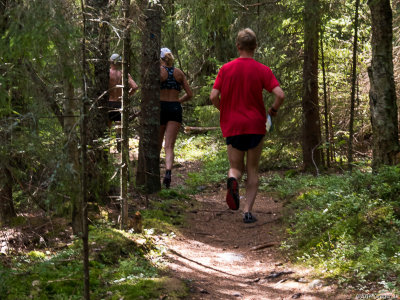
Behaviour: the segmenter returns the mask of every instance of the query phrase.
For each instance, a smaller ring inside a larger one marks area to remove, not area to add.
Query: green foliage
[[[134,285],[130,284],[124,281],[123,284],[120,284],[111,288],[113,295],[110,299],[114,299],[117,300],[122,298],[120,297],[125,297],[128,299],[157,299],[166,295],[168,295],[168,299],[180,299],[187,295],[187,288],[182,282],[168,278],[157,278],[155,279],[143,279]]]
[[[63,147],[68,143],[68,137],[63,136],[62,125],[50,109],[49,98],[60,108],[64,102],[65,93],[62,88],[66,81],[76,86],[79,79],[74,69],[77,65],[79,47],[79,24],[75,23],[76,17],[73,4],[65,1],[10,1],[6,2],[5,15],[1,17],[2,24],[0,35],[0,69],[2,73],[0,92],[0,109],[1,125],[0,134],[6,140],[0,147],[0,159],[10,171],[15,182],[13,189],[16,209],[23,209],[29,205],[32,210],[32,202],[44,210],[53,210],[61,214],[68,213],[68,201],[76,197],[76,185],[72,180],[77,178],[76,170],[74,171]],[[43,83],[44,89],[33,80],[35,76]]]
[[[194,161],[208,157],[214,156],[221,148],[221,142],[222,140],[220,136],[212,132],[208,134],[195,135],[189,136],[178,136],[175,148],[175,156],[177,160]]]
[[[203,165],[202,169],[198,172],[188,173],[188,178],[186,182],[188,186],[194,193],[198,192],[201,187],[220,182],[226,179],[226,175],[229,168],[229,163],[227,159],[226,149],[217,152],[210,156],[204,157],[202,161]]]
[[[224,141],[219,132],[206,135],[199,135],[180,138],[177,143],[177,156],[184,160],[199,160],[203,163],[201,169],[197,171],[188,173],[188,178],[185,183],[191,193],[195,193],[209,185],[221,182],[225,180],[229,168],[229,164],[226,147]],[[260,170],[263,171],[274,169],[280,169],[295,168],[300,164],[299,149],[295,148],[286,147],[282,149],[282,145],[276,142],[272,137],[268,135],[265,140],[260,163]]]
[[[290,215],[288,222],[288,240],[283,247],[299,260],[319,267],[326,276],[339,278],[344,281],[355,281],[364,282],[368,280],[379,281],[391,281],[398,285],[400,284],[395,278],[399,278],[400,272],[399,264],[400,260],[400,200],[400,167],[385,167],[378,174],[356,172],[353,176],[345,175],[336,175],[316,177],[302,176],[291,178],[274,177],[266,183],[262,184],[264,189],[275,189],[284,197],[292,197],[290,202],[287,206],[287,210]]]
[[[32,259],[44,259],[46,257],[45,253],[38,251],[32,251],[30,252],[26,255]]]
[[[159,192],[160,201],[151,201],[151,207],[142,211],[143,221],[144,228],[159,234],[169,234],[177,230],[176,226],[185,224],[184,214],[182,212],[187,210],[190,204],[189,196],[174,189],[164,189]]]
[[[264,144],[259,167],[261,171],[264,171],[274,169],[282,169],[295,168],[300,166],[302,158],[298,156],[300,156],[301,150],[298,146],[296,147],[293,145],[284,145],[276,141],[273,131],[271,134],[267,134]]]
[[[220,115],[218,110],[212,105],[208,105],[204,106],[197,106],[194,110],[193,114],[197,124],[201,124],[201,126],[206,127],[218,127],[219,125],[219,117]],[[209,93],[209,91],[208,90],[207,93],[207,97]]]
[[[162,251],[153,244],[151,236],[148,236],[144,239],[139,236],[121,232],[117,230],[104,228],[93,228],[90,232],[90,243],[91,247],[90,268],[91,295],[95,299],[136,299],[135,295],[140,296],[144,299],[157,299],[162,295],[168,295],[172,300],[186,295],[187,290],[184,284],[177,280],[160,277],[160,268],[162,268]],[[76,240],[70,247],[56,254],[33,251],[24,256],[15,257],[10,268],[0,265],[0,291],[2,299],[81,299],[83,290],[83,274],[81,258],[81,240]]]

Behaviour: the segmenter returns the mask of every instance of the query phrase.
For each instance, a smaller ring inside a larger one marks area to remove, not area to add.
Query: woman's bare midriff
[[[172,102],[179,102],[179,91],[175,90],[169,90],[165,89],[167,90],[160,90],[160,99],[161,101]]]

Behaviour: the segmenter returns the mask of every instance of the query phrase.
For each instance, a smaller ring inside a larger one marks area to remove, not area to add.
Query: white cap
[[[121,56],[119,54],[115,53],[113,54],[112,54],[109,60],[110,60],[110,62],[114,63],[121,62],[122,60]]]
[[[164,58],[167,52],[168,53],[172,53],[170,49],[166,48],[161,48],[160,58]]]

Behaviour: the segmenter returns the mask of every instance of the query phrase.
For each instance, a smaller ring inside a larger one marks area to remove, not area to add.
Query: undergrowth
[[[185,192],[192,194],[200,191],[207,186],[223,181],[226,177],[229,166],[226,151],[226,147],[220,133],[213,133],[198,135],[194,135],[188,138],[186,137],[180,138],[177,142],[176,156],[186,161],[201,161],[202,165],[198,171],[188,173],[188,177],[185,183]]]
[[[192,193],[196,193],[204,189],[206,186],[216,184],[225,181],[229,167],[229,163],[227,155],[227,149],[225,141],[220,132],[211,132],[207,134],[178,137],[175,154],[177,158],[186,161],[200,161],[202,165],[201,169],[197,172],[188,173],[188,178],[185,183],[186,192]],[[296,167],[299,163],[298,153],[297,149],[286,148],[279,144],[274,143],[268,135],[265,139],[259,167],[260,171],[264,171],[274,169],[284,169]]]
[[[286,211],[288,223],[287,228],[288,238],[282,247],[291,254],[294,260],[306,263],[318,268],[324,276],[339,279],[339,282],[363,284],[374,282],[384,289],[399,289],[400,283],[400,167],[385,167],[376,174],[368,172],[356,172],[352,175],[334,175],[315,177],[304,175],[283,177],[276,175],[269,179],[262,179],[261,189],[268,190],[275,190],[281,198],[287,200]]]
[[[184,226],[185,224],[184,216],[183,212],[193,205],[188,196],[174,189],[164,189],[159,192],[160,201],[152,201],[150,208],[142,211],[142,214],[145,228],[150,228],[155,234],[169,234],[174,231],[178,231],[178,226]]]
[[[141,212],[143,219],[143,233],[134,233],[133,230],[121,231],[113,228],[112,224],[99,220],[94,220],[89,229],[90,261],[90,290],[92,299],[165,299],[180,299],[186,296],[188,292],[186,284],[179,280],[169,276],[163,259],[167,249],[157,243],[160,235],[169,236],[175,236],[176,225],[184,224],[184,218],[182,212],[189,203],[187,196],[172,190],[160,192],[159,197],[153,199],[149,208]],[[8,257],[0,257],[0,299],[82,299],[83,288],[82,243],[80,239],[76,238],[67,244],[63,244],[61,250],[56,248],[39,248],[27,253],[15,253]]]

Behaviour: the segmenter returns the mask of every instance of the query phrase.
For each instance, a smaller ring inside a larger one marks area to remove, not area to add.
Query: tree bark
[[[349,132],[348,151],[348,168],[350,172],[352,171],[353,155],[353,144],[354,130],[355,100],[356,90],[357,68],[357,55],[358,33],[358,15],[359,5],[360,0],[356,0],[355,7],[354,31],[353,53],[352,66],[352,84],[351,89],[350,112]]]
[[[89,83],[88,88],[88,97],[93,102],[90,108],[90,115],[88,125],[89,132],[88,141],[90,143],[100,137],[104,136],[107,126],[107,105],[108,95],[107,93],[109,81],[109,65],[108,61],[109,55],[109,50],[110,30],[107,24],[110,19],[109,0],[86,0],[86,12],[92,21],[88,21],[87,28],[88,37],[87,38],[89,42],[87,51],[91,53],[93,64],[91,68],[94,72],[88,76]]]
[[[128,223],[128,181],[129,183],[128,175],[129,153],[129,138],[128,134],[129,120],[129,88],[130,90],[129,79],[130,55],[129,57],[130,49],[130,31],[129,12],[130,0],[124,0],[123,3],[124,21],[125,25],[123,41],[123,53],[122,76],[123,83],[122,98],[122,112],[121,119],[122,123],[121,134],[122,141],[121,154],[120,186],[121,204],[121,221],[120,228],[125,229]]]
[[[13,197],[12,193],[13,189],[13,179],[11,173],[7,167],[1,164],[0,169],[0,225],[8,224],[16,215],[13,203]]]
[[[158,5],[150,6],[146,0],[147,6],[145,9],[145,27],[143,31],[142,44],[142,59],[141,70],[142,78],[141,82],[142,86],[142,94],[140,124],[140,136],[138,166],[136,180],[136,185],[142,187],[146,193],[154,193],[161,189],[159,164],[160,158],[158,136],[159,138],[160,114],[160,105],[159,101],[160,93],[160,41],[161,31],[160,8]]]
[[[331,156],[330,158],[331,162],[334,162],[335,160],[335,150],[334,129],[332,115],[330,114],[328,115],[329,127],[329,137],[330,135],[329,147]],[[330,92],[328,95],[328,104],[329,110],[332,106]]]
[[[326,144],[324,148],[326,149],[326,165],[329,169],[330,167],[330,163],[331,159],[330,154],[330,148],[329,141],[330,143],[329,126],[328,122],[329,114],[328,106],[327,91],[326,74],[325,61],[323,43],[323,35],[321,31],[320,43],[321,51],[321,64],[323,76],[323,82],[324,104],[324,116],[325,142]]]
[[[87,205],[89,196],[88,179],[88,163],[87,146],[88,130],[87,126],[88,124],[88,104],[87,83],[86,72],[87,68],[86,45],[87,24],[86,19],[86,9],[83,0],[81,0],[81,5],[83,20],[82,54],[82,87],[83,95],[81,105],[80,131],[81,139],[81,150],[80,155],[81,161],[80,184],[80,205],[81,227],[82,231],[80,232],[83,246],[82,250],[84,277],[84,300],[90,300],[90,294],[89,257],[89,245],[88,241],[89,237],[88,228],[88,219],[87,221],[88,214]]]
[[[303,76],[303,97],[302,101],[303,115],[303,161],[305,170],[318,173],[322,163],[322,152],[320,147],[321,141],[321,136],[320,119],[318,97],[318,35],[320,23],[319,0],[306,0],[304,10],[304,53]]]
[[[372,21],[372,60],[371,65],[368,69],[368,73],[370,81],[370,93],[369,91],[371,120],[373,136],[372,151],[373,149],[373,159],[372,166],[375,171],[382,165],[393,165],[397,163],[396,157],[400,150],[398,134],[398,119],[394,77],[393,68],[393,47],[392,42],[393,38],[392,19],[392,11],[389,0],[371,0],[367,2],[370,8]]]
[[[69,117],[64,118],[64,132],[66,144],[65,145],[65,149],[69,162],[71,165],[71,185],[69,193],[71,200],[71,217],[72,227],[74,234],[82,232],[82,224],[81,207],[79,199],[79,189],[80,175],[79,148],[78,133],[76,129],[76,122],[78,122],[78,118],[71,117],[78,113],[77,101],[74,98],[74,89],[68,78],[64,78],[65,93],[66,97],[64,104],[64,114]]]
[[[10,132],[8,132],[8,122],[5,119],[4,121],[7,125],[0,128],[0,139],[2,144],[1,146],[4,150],[4,156],[0,158],[0,226],[4,224],[8,224],[16,215],[13,203],[13,180],[12,175],[7,165],[9,162],[9,149],[11,142],[10,136]],[[8,5],[8,1],[0,1],[0,32],[4,33],[8,27],[8,18],[6,12]],[[7,112],[4,118],[8,117]]]
[[[109,64],[108,60],[109,56],[110,30],[108,23],[110,20],[110,9],[109,0],[86,0],[87,30],[87,54],[91,62],[91,66],[86,70],[87,74],[87,89],[90,106],[88,113],[87,135],[88,149],[88,159],[90,163],[88,165],[88,185],[90,201],[97,201],[99,197],[105,197],[107,193],[107,181],[101,169],[101,165],[107,163],[107,152],[103,150],[101,146],[98,142],[105,135],[107,128],[108,113],[107,105],[108,99],[109,69]]]
[[[65,145],[64,150],[68,159],[68,163],[72,168],[68,168],[70,173],[70,187],[68,191],[68,195],[71,200],[71,217],[72,227],[74,234],[82,233],[82,224],[81,207],[79,193],[80,171],[79,148],[79,133],[78,129],[79,119],[79,103],[75,97],[75,91],[72,80],[73,79],[70,73],[66,71],[75,68],[72,64],[74,57],[78,56],[78,51],[71,51],[64,39],[60,36],[58,40],[55,41],[55,44],[59,58],[63,75],[64,96],[62,114],[62,123]],[[69,6],[63,7],[63,11],[68,14]],[[55,97],[52,98],[46,102],[54,101]]]

